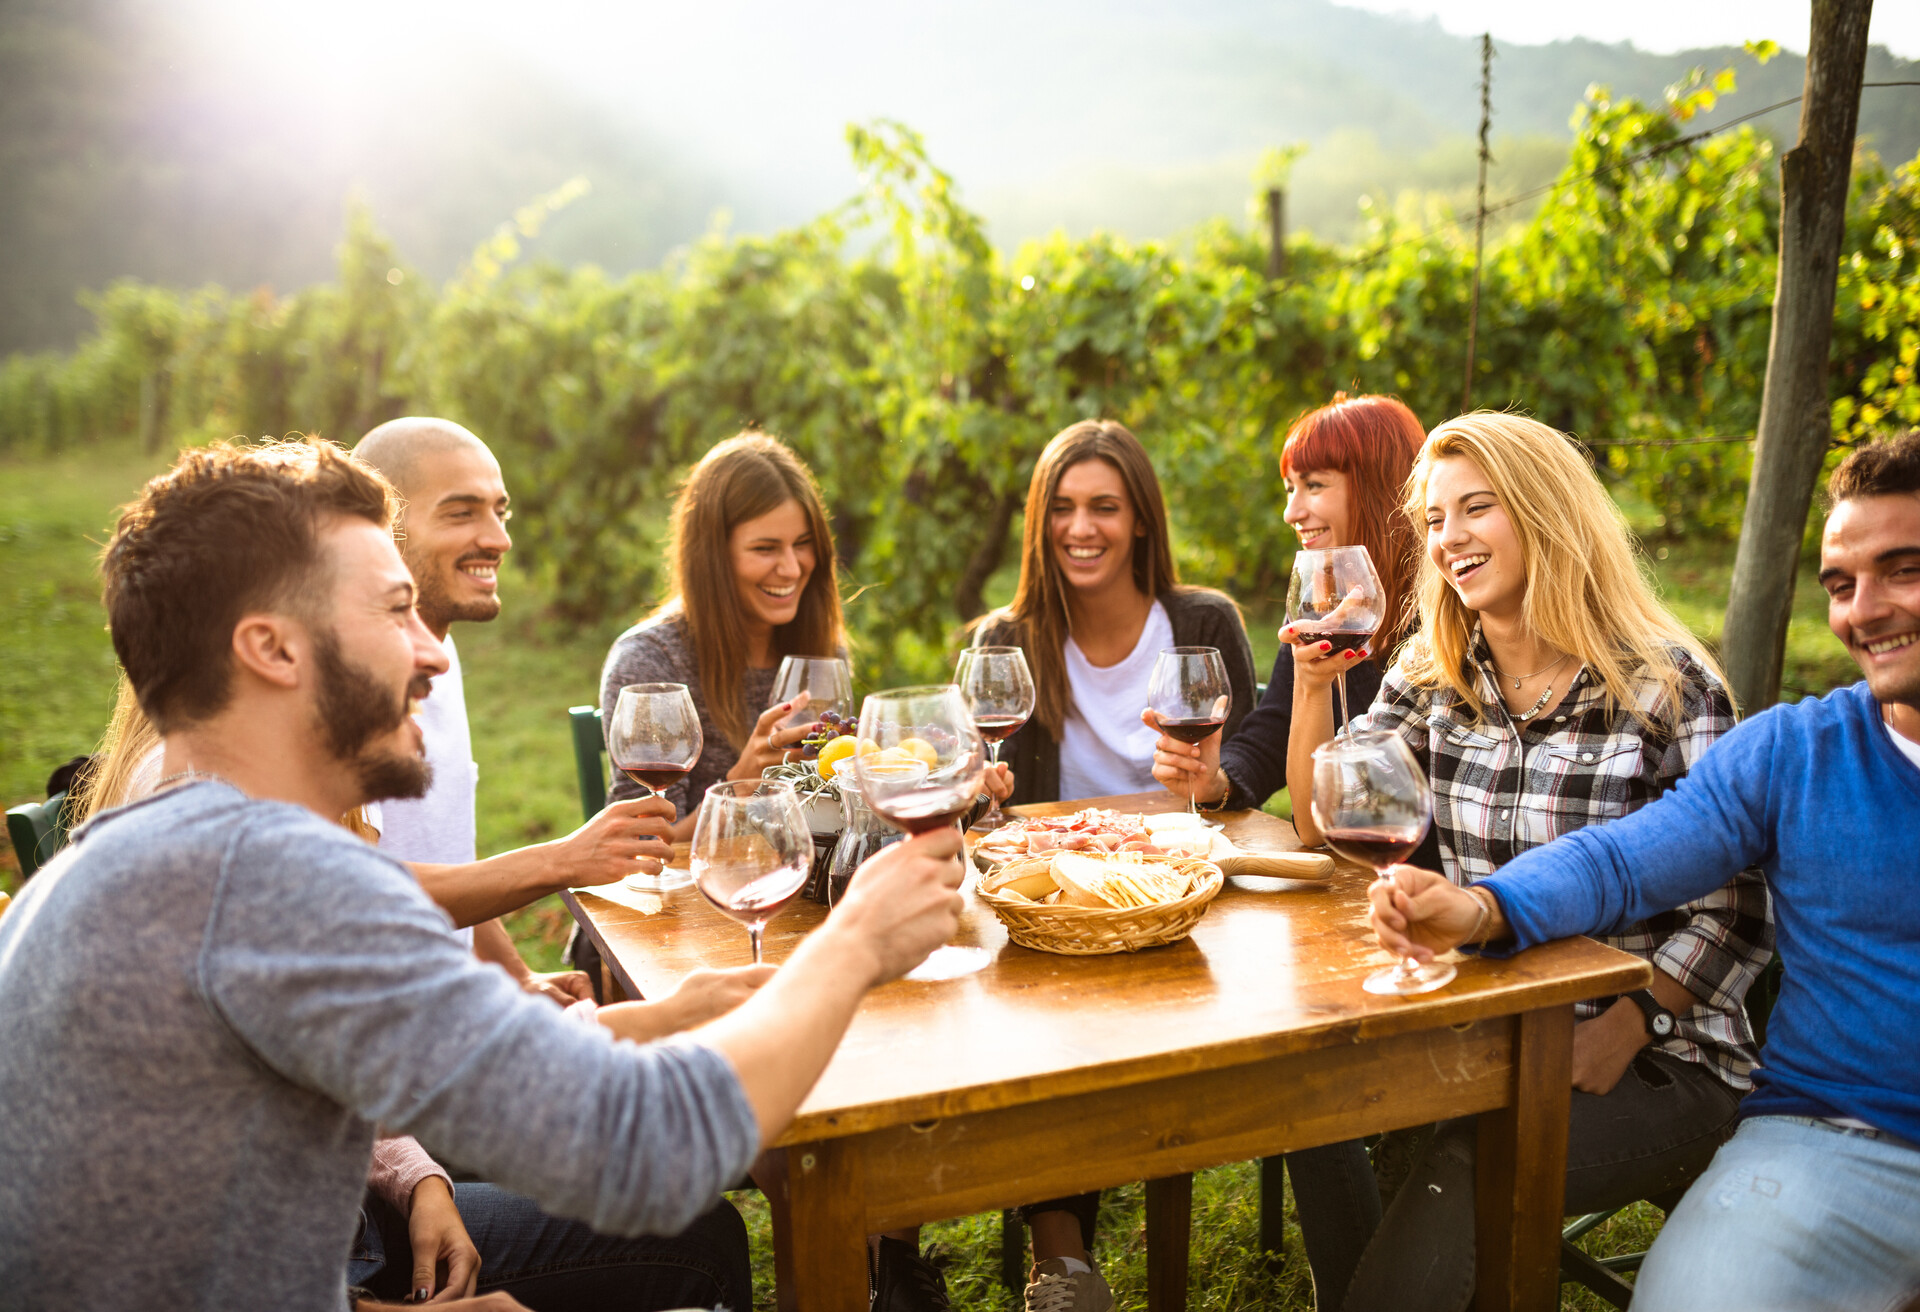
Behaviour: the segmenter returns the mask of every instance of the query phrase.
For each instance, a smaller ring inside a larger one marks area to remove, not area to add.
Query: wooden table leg
[[[1146,1181],[1145,1233],[1147,1256],[1147,1312],[1185,1312],[1188,1280],[1191,1225],[1192,1177],[1191,1173]]]
[[[1519,1312],[1557,1307],[1560,1222],[1564,1203],[1567,1136],[1571,1090],[1572,1006],[1561,1006],[1515,1016],[1512,1102],[1505,1108],[1481,1114],[1478,1125],[1476,1187],[1477,1271],[1476,1312]]]
[[[788,1187],[794,1299],[799,1312],[838,1312],[865,1307],[869,1298],[864,1187],[856,1155],[846,1140],[830,1140],[788,1147]]]

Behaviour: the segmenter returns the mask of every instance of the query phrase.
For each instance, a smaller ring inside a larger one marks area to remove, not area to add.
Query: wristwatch
[[[1673,1013],[1662,1006],[1649,989],[1642,989],[1624,995],[1636,1004],[1643,1013],[1647,1029],[1654,1040],[1659,1041],[1669,1038],[1675,1033],[1676,1019]]]

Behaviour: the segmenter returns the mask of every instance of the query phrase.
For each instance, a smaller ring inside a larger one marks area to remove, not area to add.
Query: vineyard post
[[[1722,656],[1737,704],[1748,714],[1777,701],[1802,536],[1814,489],[1831,434],[1827,381],[1838,268],[1844,233],[1850,172],[1867,47],[1871,0],[1814,0],[1798,143],[1781,157],[1781,234],[1771,334],[1752,472],[1723,632]]]
[[[1265,195],[1266,209],[1269,231],[1269,247],[1266,269],[1268,279],[1278,279],[1286,276],[1287,260],[1285,248],[1285,190],[1279,187],[1269,187]]]
[[[1486,200],[1487,171],[1490,160],[1488,141],[1491,113],[1490,87],[1493,50],[1490,33],[1485,33],[1481,41],[1481,116],[1479,128],[1479,154],[1474,257],[1467,337],[1465,374],[1461,412],[1467,414],[1471,409],[1477,338],[1477,322],[1481,284],[1481,270],[1484,248],[1484,226],[1487,215]]]

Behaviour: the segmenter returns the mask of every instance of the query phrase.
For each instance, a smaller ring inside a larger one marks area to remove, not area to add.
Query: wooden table
[[[1331,881],[1232,880],[1186,942],[1138,953],[1074,959],[1013,946],[992,911],[969,894],[958,941],[988,948],[994,961],[972,977],[931,984],[897,980],[868,996],[826,1071],[779,1142],[788,1149],[794,1291],[802,1312],[839,1312],[866,1306],[866,1234],[1146,1179],[1162,1218],[1186,1205],[1180,1177],[1195,1170],[1470,1113],[1483,1113],[1477,1167],[1479,1308],[1552,1308],[1556,1305],[1574,1001],[1644,987],[1652,974],[1644,961],[1583,938],[1548,944],[1504,961],[1466,959],[1449,986],[1412,999],[1367,995],[1359,981],[1388,960],[1365,926],[1367,871],[1344,865]],[[567,900],[626,993],[657,997],[694,968],[746,963],[747,934],[685,889],[641,911],[582,889]],[[1247,850],[1297,849],[1291,826],[1259,812],[1225,813],[1226,833]],[[766,957],[781,960],[826,911],[800,901],[768,927]],[[1184,1307],[1185,1261],[1149,1273],[1149,1307]],[[1162,793],[1023,809],[1034,814],[1098,805],[1144,813],[1177,808],[1176,799]]]

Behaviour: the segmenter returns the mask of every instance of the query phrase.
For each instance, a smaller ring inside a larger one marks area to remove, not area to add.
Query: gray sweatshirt
[[[407,871],[336,826],[294,805],[252,800],[226,784],[206,781],[104,814],[34,880],[0,926],[0,1303],[11,1309],[233,1308],[338,1309],[376,1122],[561,1214],[609,1232],[671,1234],[685,1227],[742,1176],[757,1152],[757,1122],[728,1061],[694,1042],[637,1046],[568,1019],[465,951]]]

